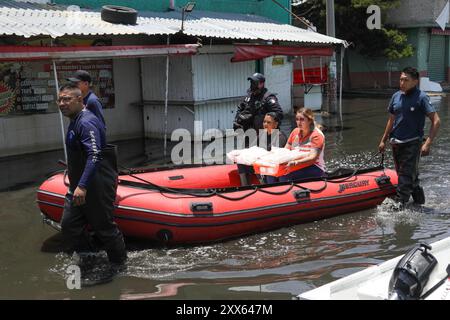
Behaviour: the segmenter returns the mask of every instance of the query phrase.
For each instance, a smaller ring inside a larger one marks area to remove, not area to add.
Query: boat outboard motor
[[[413,248],[404,255],[395,268],[389,284],[389,300],[414,300],[419,299],[423,289],[428,281],[430,274],[438,262],[435,257],[426,250],[431,250],[431,246],[425,243],[421,243]]]

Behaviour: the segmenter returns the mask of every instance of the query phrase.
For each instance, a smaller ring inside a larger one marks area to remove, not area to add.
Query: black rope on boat
[[[286,190],[278,191],[273,191],[265,190],[265,188],[274,186],[276,185],[254,186],[252,190],[248,193],[238,197],[231,197],[224,195],[224,192],[218,192],[217,189],[208,189],[202,192],[193,192],[185,190],[170,188],[157,185],[147,180],[141,178],[133,174],[133,170],[119,164],[119,166],[127,171],[125,174],[137,180],[142,182],[163,194],[166,193],[185,195],[195,197],[203,197],[208,198],[213,196],[217,196],[227,200],[234,201],[242,200],[254,194],[259,191],[263,193],[274,195],[281,195],[290,192],[294,186],[300,189],[307,190],[314,193],[320,192],[326,189],[328,182],[337,183],[341,183],[347,181],[355,176],[363,167],[363,164],[353,170],[349,176],[338,180],[329,180],[325,177],[316,181],[323,181],[324,185],[318,189],[311,189],[304,187],[298,182],[292,182]],[[381,160],[380,167],[382,167],[384,173],[384,154],[378,151],[372,155],[369,161],[373,161],[374,157],[381,153]],[[239,192],[239,187],[234,190]]]
[[[385,153],[383,152],[381,152],[380,151],[381,155],[380,167],[382,167],[383,173],[385,175],[386,175],[384,162],[385,158]]]
[[[246,194],[239,197],[230,197],[226,196],[222,193],[218,192],[215,189],[205,193],[197,192],[194,193],[183,190],[179,190],[160,186],[153,183],[147,180],[141,178],[134,175],[132,170],[121,165],[118,165],[123,169],[128,171],[127,175],[140,181],[154,188],[162,193],[171,193],[176,194],[187,195],[195,197],[208,197],[217,196],[227,200],[236,201],[242,200],[254,194],[258,191],[265,193],[276,195],[280,195],[284,194],[288,192],[293,188],[293,184],[290,185],[287,190],[277,192],[265,190],[257,186],[254,187],[252,191]]]
[[[239,197],[233,198],[235,197],[231,197],[225,196],[226,195],[220,193],[216,193],[216,195],[224,199],[234,201],[238,201],[244,199],[249,196],[253,195],[255,193],[259,190],[258,187],[255,187],[252,191],[246,194]]]
[[[298,184],[292,184],[299,188],[304,190],[308,190],[313,193],[318,193],[326,189],[328,181],[326,178],[324,178],[320,180],[324,182],[324,186],[318,189],[314,189],[306,188]]]
[[[118,165],[124,169],[129,171],[131,173],[127,173],[127,175],[140,181],[152,187],[161,192],[175,193],[178,194],[190,195],[196,197],[210,197],[216,195],[216,191],[214,190],[209,193],[192,193],[188,192],[161,186],[155,184],[147,180],[141,178],[133,174],[131,170],[121,165]]]
[[[294,183],[291,183],[287,189],[282,191],[272,191],[266,190],[263,188],[262,188],[257,189],[261,192],[273,195],[280,195],[285,194],[292,190]],[[302,188],[305,189],[307,188]]]

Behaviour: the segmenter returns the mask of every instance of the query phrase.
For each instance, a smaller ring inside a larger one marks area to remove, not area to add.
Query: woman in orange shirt
[[[294,166],[303,163],[311,165],[292,172],[283,176],[279,177],[279,181],[282,182],[292,181],[302,179],[325,176],[325,164],[323,154],[325,146],[325,137],[321,130],[315,126],[314,115],[311,109],[305,108],[300,108],[296,114],[296,121],[297,127],[291,133],[285,147],[292,150],[295,149],[305,152],[309,152],[305,155],[287,163],[288,166]]]

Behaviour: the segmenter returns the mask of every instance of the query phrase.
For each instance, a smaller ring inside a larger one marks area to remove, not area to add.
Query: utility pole
[[[336,55],[334,51],[329,65],[329,79],[327,87],[327,100],[326,111],[330,113],[336,113],[337,109],[337,76],[336,59]],[[334,4],[334,0],[326,0],[326,32],[328,36],[335,37],[335,19]]]

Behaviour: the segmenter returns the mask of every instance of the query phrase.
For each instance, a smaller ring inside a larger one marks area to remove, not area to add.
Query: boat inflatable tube
[[[216,242],[275,229],[375,207],[383,202],[386,197],[395,195],[395,188],[397,184],[397,175],[394,170],[377,167],[357,170],[349,169],[342,169],[329,173],[327,179],[317,178],[269,184],[261,184],[256,175],[252,175],[252,185],[242,187],[236,165],[194,165],[183,167],[139,168],[119,173],[119,181],[116,192],[114,218],[123,234],[127,237],[147,239],[170,245],[183,245]],[[38,204],[46,222],[53,226],[61,221],[67,189],[64,173],[58,173],[49,177],[42,183],[37,192]]]
[[[389,284],[389,300],[416,300],[420,298],[423,289],[428,281],[430,274],[437,264],[437,259],[427,250],[431,250],[431,246],[424,243],[422,243],[408,251],[395,267],[394,271]]]

